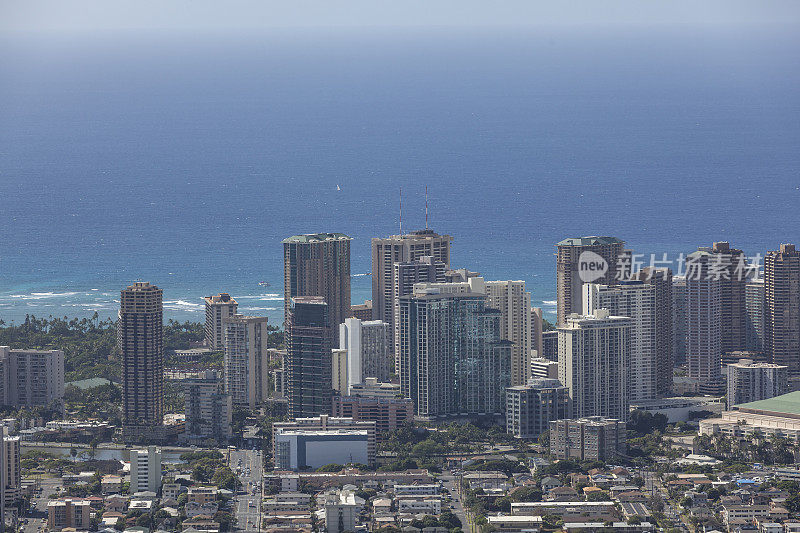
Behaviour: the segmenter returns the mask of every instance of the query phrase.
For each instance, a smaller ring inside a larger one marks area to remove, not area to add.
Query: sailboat
[[[339,185],[337,183],[336,189],[337,191],[341,191],[341,189]]]

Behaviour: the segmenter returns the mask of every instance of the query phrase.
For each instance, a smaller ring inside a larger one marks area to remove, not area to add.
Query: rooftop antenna
[[[425,212],[426,230],[428,230],[428,189],[426,184],[425,189]]]
[[[399,204],[400,210],[400,220],[399,218],[400,226],[400,231],[399,233],[402,237],[402,187],[400,187],[400,200]]]

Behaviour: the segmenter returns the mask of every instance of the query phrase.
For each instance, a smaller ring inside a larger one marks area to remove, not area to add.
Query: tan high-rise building
[[[640,280],[654,287],[655,293],[655,392],[657,397],[665,397],[671,392],[674,361],[673,350],[674,341],[673,320],[673,284],[672,271],[668,268],[655,268],[645,267],[637,274]]]
[[[394,264],[416,261],[429,255],[436,262],[440,262],[445,264],[446,269],[450,267],[450,246],[453,239],[448,235],[439,235],[430,229],[416,231],[405,235],[396,235],[385,238],[372,238],[372,293],[373,319],[385,322],[393,326],[393,317],[396,297],[393,293]]]
[[[795,376],[800,375],[800,253],[793,244],[781,244],[779,250],[768,252],[765,258],[765,329],[764,342],[766,355],[772,363],[787,366],[789,374]]]
[[[163,439],[164,434],[163,419],[163,368],[164,364],[163,345],[163,290],[147,282],[137,282],[121,291],[119,318],[117,326],[117,340],[122,357],[123,371],[122,375],[123,387],[123,438],[126,442],[149,441],[157,441]]]
[[[351,315],[351,294],[350,249],[351,237],[340,233],[317,233],[290,237],[284,240],[284,280],[285,286],[284,295],[285,313],[284,320],[288,319],[292,298],[306,296],[318,296],[323,298],[328,305],[329,321],[334,342],[338,344],[338,325]]]
[[[485,281],[485,287],[488,306],[500,310],[501,314],[500,326],[501,330],[501,339],[511,341],[511,386],[526,385],[531,375],[530,363],[531,359],[531,293],[527,291],[525,281],[512,281]]]
[[[223,323],[224,319],[237,313],[238,305],[236,301],[227,293],[219,293],[218,295],[205,297],[205,344],[209,347],[216,350],[222,350],[224,347],[224,332]]]
[[[628,253],[624,248],[625,242],[615,237],[601,236],[590,236],[579,238],[569,238],[557,243],[557,325],[563,325],[567,316],[574,313],[579,314],[583,313],[583,284],[589,282],[607,285],[615,285],[618,280],[617,272],[621,263],[620,256],[627,257]],[[603,274],[591,279],[581,279],[580,272],[582,257],[584,264],[594,262],[586,260],[593,258],[595,253],[605,261],[607,269]]]
[[[714,268],[726,267],[720,281],[720,325],[721,329],[720,336],[721,349],[723,353],[747,349],[747,319],[745,299],[745,287],[747,282],[746,271],[746,259],[742,250],[731,248],[728,242],[715,242],[710,249],[713,255]]]
[[[266,317],[255,317],[236,314],[223,320],[225,349],[224,358],[225,392],[231,396],[233,405],[243,405],[254,408],[268,397],[269,387],[269,355],[267,349],[268,333]]]
[[[0,401],[3,405],[21,407],[50,406],[55,403],[61,404],[64,394],[64,353],[60,350],[45,350],[11,349],[6,346],[0,346]]]
[[[711,274],[715,261],[714,254],[707,249],[700,249],[686,257],[686,325],[687,329],[686,346],[686,358],[689,365],[689,376],[700,384],[701,393],[717,395],[724,394],[724,383],[721,376],[721,354],[722,284],[720,278]]]

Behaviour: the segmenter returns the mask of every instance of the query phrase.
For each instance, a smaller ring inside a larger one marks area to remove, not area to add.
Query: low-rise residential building
[[[48,517],[47,522],[49,530],[61,530],[67,528],[84,529],[88,530],[91,526],[90,519],[90,502],[85,500],[66,498],[67,499],[56,500],[48,502],[47,507]]]
[[[216,487],[204,486],[195,486],[193,487],[189,487],[187,493],[187,503],[190,502],[202,505],[209,502],[216,502],[218,490]]]
[[[327,533],[342,533],[346,531],[355,531],[357,527],[359,515],[364,505],[364,500],[356,495],[352,490],[340,490],[326,495],[324,511],[326,529]]]
[[[552,421],[571,418],[572,414],[570,397],[568,388],[563,386],[558,379],[536,378],[530,380],[527,385],[514,386],[506,389],[506,432],[518,438],[534,439],[549,429],[549,425]]]
[[[442,507],[441,498],[435,497],[423,497],[425,498],[398,499],[397,503],[398,511],[402,513],[437,515],[441,513]]]
[[[598,417],[587,417],[582,419],[570,420],[559,420],[550,422],[550,453],[560,459],[595,460],[608,460],[626,452],[626,430],[625,423],[621,420]]]
[[[376,425],[376,438],[379,442],[382,436],[403,426],[413,421],[414,411],[413,402],[409,398],[345,396],[334,396],[332,404],[332,416],[343,418],[351,418],[355,421],[374,421]]]
[[[568,517],[577,517],[586,516],[594,518],[614,517],[616,511],[615,503],[611,501],[587,502],[589,501],[577,501],[575,502],[517,502],[511,503],[511,516],[525,515],[542,516],[550,514],[558,516],[563,518]]]

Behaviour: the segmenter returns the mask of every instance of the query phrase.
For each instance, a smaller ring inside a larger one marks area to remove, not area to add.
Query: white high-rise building
[[[228,293],[220,293],[215,296],[209,296],[204,298],[205,306],[205,344],[209,347],[216,350],[222,350],[224,347],[224,320],[229,317],[237,314],[238,304]]]
[[[347,351],[347,377],[349,386],[361,383],[367,377],[374,377],[380,382],[385,382],[389,380],[390,358],[392,340],[389,324],[379,320],[369,321],[363,321],[356,318],[349,318],[339,325],[340,331],[339,336],[340,348]],[[350,394],[346,389],[343,394]]]
[[[145,450],[130,450],[130,493],[135,494],[136,492],[147,491],[157,493],[161,486],[162,476],[162,451],[154,446],[150,446]]]
[[[767,399],[788,393],[788,366],[766,363],[756,363],[749,359],[740,359],[737,363],[729,364],[727,368],[727,400],[728,408],[732,409],[734,405]]]
[[[630,317],[634,322],[631,332],[631,347],[628,392],[630,401],[642,401],[657,398],[656,307],[654,286],[641,281],[626,281],[614,286],[595,284],[584,284],[584,315],[591,315],[598,309],[607,309],[611,315]]]
[[[60,350],[45,350],[11,349],[6,346],[0,346],[0,402],[4,405],[19,407],[47,406],[55,402],[61,402],[64,394],[64,353]]]
[[[597,416],[627,420],[629,407],[628,377],[631,349],[631,331],[634,326],[633,318],[610,316],[608,310],[598,308],[592,316],[573,314],[567,316],[563,325],[558,328],[559,348],[559,380],[569,389],[573,405],[573,417]]]
[[[225,341],[224,366],[225,392],[231,396],[233,404],[246,405],[253,408],[267,398],[269,390],[269,356],[267,350],[268,334],[266,317],[253,317],[236,314],[224,319]]]

